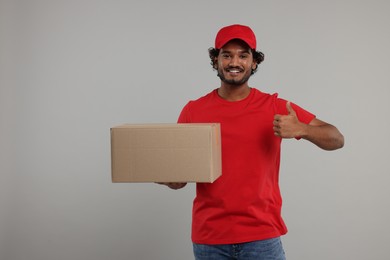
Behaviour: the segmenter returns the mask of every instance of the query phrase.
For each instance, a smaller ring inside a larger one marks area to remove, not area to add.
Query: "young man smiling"
[[[248,80],[256,71],[265,56],[257,50],[256,38],[252,30],[247,26],[235,24],[222,28],[217,34],[214,48],[209,49],[211,63],[221,81],[221,85],[208,94],[196,100],[188,102],[180,114],[178,123],[208,123],[217,122],[221,124],[222,146],[222,176],[213,183],[198,183],[196,196],[193,205],[192,237],[195,259],[200,260],[212,259],[271,260],[282,260],[286,257],[279,237],[287,233],[287,229],[281,216],[282,199],[279,188],[280,145],[283,138],[306,139],[324,150],[334,150],[344,146],[344,137],[334,126],[318,119],[313,114],[294,104],[278,97],[278,94],[268,94],[248,85]],[[183,188],[187,183],[163,183],[173,189]]]

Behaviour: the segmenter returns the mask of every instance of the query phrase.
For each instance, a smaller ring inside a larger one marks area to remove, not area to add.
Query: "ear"
[[[218,58],[214,58],[213,67],[216,71],[218,68]]]
[[[252,63],[252,67],[251,65],[253,71],[254,70],[257,68],[257,63],[255,59],[253,57]]]
[[[252,66],[252,71],[256,69],[258,65],[255,61],[253,61]]]

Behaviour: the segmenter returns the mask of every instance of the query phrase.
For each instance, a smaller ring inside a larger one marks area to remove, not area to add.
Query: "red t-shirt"
[[[222,176],[213,183],[197,183],[196,196],[193,203],[192,238],[193,243],[208,244],[225,244],[240,243],[277,237],[286,233],[287,229],[281,215],[282,200],[278,182],[279,178],[280,150],[281,138],[275,136],[273,129],[273,119],[275,114],[287,114],[286,100],[278,98],[277,94],[270,95],[253,88],[247,98],[236,102],[226,101],[219,96],[216,90],[194,101],[190,101],[183,109],[177,122],[181,123],[220,123],[222,139]],[[308,123],[313,119],[314,115],[292,103],[292,106],[301,122]]]

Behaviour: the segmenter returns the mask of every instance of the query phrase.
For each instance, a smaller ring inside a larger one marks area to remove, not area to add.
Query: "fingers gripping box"
[[[212,183],[222,174],[221,163],[221,145],[220,124],[216,123],[205,123],[203,124],[127,124],[114,127],[111,128],[111,158],[112,182],[199,182]]]

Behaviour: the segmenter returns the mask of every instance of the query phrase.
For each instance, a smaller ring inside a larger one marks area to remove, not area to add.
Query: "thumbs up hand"
[[[298,120],[296,113],[292,107],[290,102],[287,102],[286,106],[288,113],[287,115],[282,115],[276,114],[274,117],[273,125],[274,134],[282,138],[292,138],[299,137],[301,134],[305,125]]]

